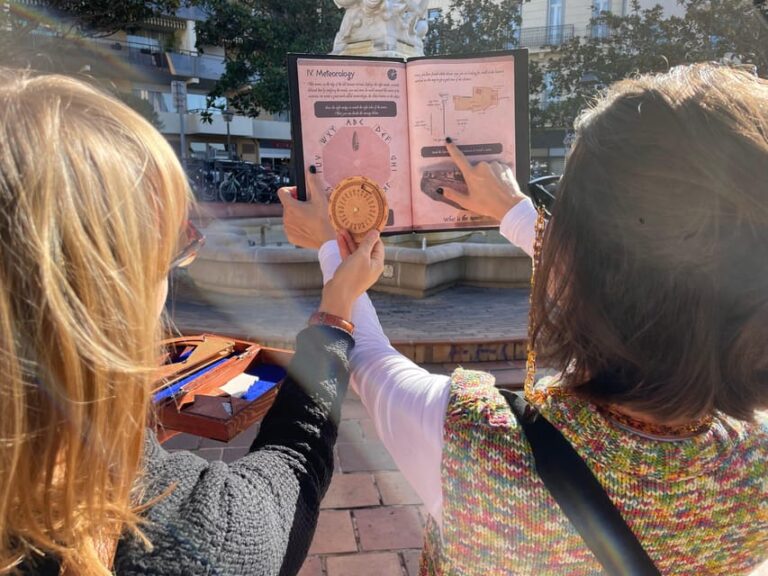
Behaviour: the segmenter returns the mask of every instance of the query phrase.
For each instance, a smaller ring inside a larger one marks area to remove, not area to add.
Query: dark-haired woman
[[[715,66],[699,65],[620,82],[577,122],[577,135],[537,262],[532,304],[532,340],[541,361],[560,370],[560,376],[541,380],[528,391],[528,400],[575,447],[662,575],[746,575],[768,557],[768,414],[768,314],[768,81]],[[388,343],[368,297],[356,302],[357,347],[352,357],[353,382],[383,441],[430,513],[421,575],[591,575],[603,572],[600,565],[542,483],[520,425],[487,373],[459,369],[450,377],[430,374],[401,356]],[[470,194],[445,193],[468,208],[500,219],[502,234],[533,254],[535,210],[516,188],[508,170],[497,164],[470,165],[454,144],[447,147],[469,184]],[[340,260],[332,242],[321,248],[321,261],[327,278]]]

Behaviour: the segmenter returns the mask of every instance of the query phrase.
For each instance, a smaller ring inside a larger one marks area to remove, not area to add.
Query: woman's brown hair
[[[187,212],[189,187],[174,153],[162,136],[130,108],[84,83],[61,76],[36,76],[0,69],[0,423],[0,573],[12,572],[15,566],[41,551],[56,556],[72,575],[110,575],[107,556],[99,545],[115,540],[123,530],[138,531],[139,523],[132,492],[137,486],[150,398],[150,381],[159,353],[160,327],[158,302]]]
[[[564,386],[594,401],[626,405],[663,419],[698,416],[716,409],[740,419],[750,419],[755,410],[768,407],[768,101],[768,83],[744,72],[714,65],[695,65],[619,82],[577,120],[577,135],[545,234],[532,302],[533,342],[543,363],[564,370]]]

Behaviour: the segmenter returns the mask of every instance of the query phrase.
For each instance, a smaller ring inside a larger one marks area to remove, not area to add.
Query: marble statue
[[[426,14],[429,0],[333,0],[337,6],[345,9],[345,15],[334,42],[333,54],[380,56],[395,56],[406,57],[423,55],[423,41],[428,29]]]

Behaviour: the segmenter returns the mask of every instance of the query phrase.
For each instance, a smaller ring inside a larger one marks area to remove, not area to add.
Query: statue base
[[[408,57],[424,56],[423,38],[426,32],[426,25],[415,24],[422,17],[407,10],[394,14],[390,8],[366,13],[361,9],[348,8],[342,26],[335,39],[332,55],[410,58]]]
[[[387,57],[398,58],[408,58],[424,55],[423,51],[411,45],[401,41],[397,41],[393,43],[379,43],[372,40],[367,40],[348,44],[340,51],[334,51],[330,54],[338,55],[353,56]]]

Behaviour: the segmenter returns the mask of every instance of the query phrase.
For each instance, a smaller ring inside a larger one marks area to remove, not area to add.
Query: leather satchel
[[[533,453],[537,472],[554,499],[608,574],[612,576],[661,576],[659,571],[587,465],[561,433],[538,412],[535,407],[528,403],[522,394],[506,390],[500,390],[520,424]]]

